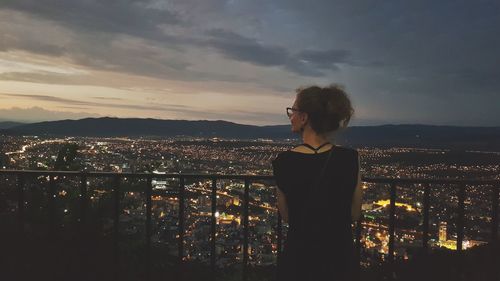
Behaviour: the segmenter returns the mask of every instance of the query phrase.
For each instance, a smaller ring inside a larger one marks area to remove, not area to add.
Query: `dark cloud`
[[[161,31],[158,27],[163,24],[178,24],[180,20],[179,16],[169,10],[154,8],[154,1],[140,0],[126,0],[104,1],[95,0],[75,1],[39,0],[27,0],[23,1],[0,1],[0,8],[10,9],[20,11],[69,26],[73,28],[110,33],[120,33],[149,38],[156,38]]]
[[[74,53],[72,57],[77,63],[101,70],[114,71],[158,78],[167,78],[180,79],[184,76],[186,68],[190,66],[189,62],[176,56],[179,52],[165,48],[155,43],[132,39],[123,38],[123,41],[111,41],[99,40],[97,36],[89,35],[89,44],[80,45],[80,52]],[[93,43],[101,42],[99,49]]]
[[[15,50],[23,50],[39,54],[54,56],[67,56],[79,64],[99,70],[122,72],[159,78],[190,79],[185,70],[191,63],[177,55],[184,50],[178,45],[184,41],[181,37],[172,37],[163,32],[162,25],[176,25],[181,22],[179,16],[173,12],[162,8],[155,8],[155,1],[135,1],[131,0],[107,1],[69,1],[43,0],[39,1],[0,1],[0,11],[8,12],[11,19],[0,19],[0,51]]]
[[[65,47],[50,44],[46,44],[35,40],[17,40],[14,42],[8,42],[8,40],[0,37],[0,51],[7,51],[13,46],[15,46],[15,49],[26,51],[37,54],[52,56],[57,57],[64,55],[67,51]]]
[[[415,2],[385,1],[381,2],[365,1],[315,1],[315,5],[304,5],[300,1],[292,1],[281,2],[284,8],[301,17],[304,22],[304,27],[312,27],[317,34],[317,43],[323,45],[340,45],[356,54],[351,59],[354,65],[366,67],[372,66],[386,73],[388,83],[392,81],[402,86],[396,90],[401,94],[407,90],[421,89],[421,95],[444,96],[452,96],[458,92],[469,92],[469,95],[487,95],[493,91],[498,92],[500,88],[499,79],[492,78],[499,75],[497,64],[500,60],[500,38],[497,34],[500,26],[500,1],[419,1]],[[319,34],[332,34],[332,36],[320,37]]]
[[[46,73],[20,72],[6,72],[4,73],[0,73],[0,80],[17,81],[36,83],[60,84],[72,84],[65,81],[66,77],[63,75],[44,72]]]
[[[245,61],[264,66],[277,66],[286,64],[289,59],[288,51],[284,48],[276,46],[266,46],[257,42],[257,40],[244,37],[240,35],[230,31],[218,29],[209,31],[208,33],[212,38],[208,40],[208,44],[219,50],[226,56],[236,60]]]
[[[184,56],[164,56],[169,50],[173,54],[185,52],[186,48],[209,47],[215,49],[225,57],[232,60],[241,61],[264,67],[280,67],[285,70],[304,76],[315,77],[324,77],[328,70],[333,71],[339,70],[332,60],[328,63],[318,60],[320,56],[325,56],[329,59],[349,52],[340,50],[305,51],[295,55],[283,46],[266,44],[255,39],[227,29],[218,28],[197,34],[167,35],[161,27],[166,24],[177,26],[190,26],[175,12],[162,8],[154,8],[155,1],[79,1],[58,3],[54,0],[43,0],[39,1],[9,1],[0,3],[0,8],[15,10],[58,24],[77,32],[77,37],[67,34],[71,39],[64,42],[45,42],[24,37],[18,30],[12,30],[8,40],[0,44],[0,49],[8,50],[10,48],[21,49],[36,53],[56,56],[67,55],[80,64],[103,70],[118,71],[160,78],[187,80],[204,79],[226,81],[225,76],[232,76],[240,81],[246,80],[233,75],[218,73],[202,73],[186,69],[192,64]],[[130,44],[125,36],[132,36],[130,41],[136,40],[136,44]],[[312,60],[305,61],[304,56]],[[217,4],[222,6],[223,0]]]
[[[99,97],[92,97],[92,98],[100,100],[117,100],[115,101],[123,100],[122,98],[110,97],[101,97],[97,96]]]
[[[339,68],[334,64],[341,63],[348,63],[349,51],[345,50],[304,50],[296,54],[292,54],[286,48],[278,46],[266,45],[254,39],[245,37],[241,35],[228,30],[220,29],[214,29],[207,32],[211,37],[207,42],[208,45],[215,48],[223,55],[234,60],[243,61],[262,66],[275,66],[280,67],[304,76],[320,77],[326,75],[325,70],[335,71]]]
[[[38,95],[18,94],[10,94],[2,93],[0,95],[9,97],[20,98],[27,98],[41,101],[58,102],[70,104],[83,105],[87,105],[87,103],[85,102],[81,102],[69,99],[61,98],[52,96],[42,95]]]
[[[42,101],[58,103],[68,105],[94,107],[117,108],[126,109],[141,110],[166,111],[188,111],[189,107],[181,105],[170,105],[166,104],[160,105],[148,105],[126,104],[120,104],[110,103],[81,101],[77,100],[44,95],[13,94],[2,93],[0,95],[8,97],[23,98],[29,99],[37,101]]]
[[[32,53],[57,57],[64,55],[67,51],[66,47],[62,45],[47,34],[49,30],[43,29],[41,25],[34,24],[29,21],[29,17],[23,17],[16,13],[9,10],[11,13],[7,14],[5,11],[0,8],[0,12],[3,12],[0,17],[0,51],[8,51],[12,49],[26,51]],[[56,32],[58,31],[53,29],[52,32]]]
[[[332,68],[337,69],[335,64],[342,63],[348,63],[348,60],[351,54],[351,52],[347,50],[329,50],[325,51],[315,50],[304,50],[297,54],[297,58],[301,60],[308,62],[306,63],[311,63],[315,66],[319,68],[326,69],[330,69]]]
[[[69,109],[84,110],[91,110],[91,108],[87,107],[70,106],[58,106],[58,108]]]

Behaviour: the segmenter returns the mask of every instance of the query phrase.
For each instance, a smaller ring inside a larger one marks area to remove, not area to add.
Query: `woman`
[[[284,221],[290,226],[278,266],[278,280],[348,280],[353,256],[353,241],[350,221],[360,218],[362,193],[360,186],[359,163],[358,154],[356,150],[335,145],[328,140],[331,133],[347,126],[353,112],[350,100],[342,88],[336,85],[322,88],[315,86],[299,89],[293,106],[287,109],[293,132],[301,134],[303,144],[279,154],[273,162],[274,175],[277,183],[278,209]]]

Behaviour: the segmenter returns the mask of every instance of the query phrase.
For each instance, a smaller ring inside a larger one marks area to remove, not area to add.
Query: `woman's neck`
[[[302,135],[303,144],[304,143],[308,144],[314,147],[317,147],[327,142],[329,142],[329,140],[326,136],[322,135],[320,135],[315,132],[308,126],[305,127],[303,132]]]

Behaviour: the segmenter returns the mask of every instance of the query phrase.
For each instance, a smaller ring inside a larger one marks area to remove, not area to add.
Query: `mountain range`
[[[298,135],[292,133],[289,125],[258,126],[238,124],[222,120],[214,121],[163,120],[157,119],[119,118],[103,117],[105,118],[88,118],[77,120],[70,120],[50,121],[27,124],[12,124],[2,127],[0,122],[0,135],[71,136],[108,137],[177,137],[181,136],[190,137],[210,138],[214,137],[240,139],[298,139]],[[375,146],[380,147],[403,146],[476,150],[500,151],[500,127],[470,127],[423,125],[382,125],[378,126],[352,126],[336,134],[336,138],[339,143],[354,146]]]
[[[0,121],[0,129],[7,129],[18,126],[23,125],[24,123],[8,121]]]

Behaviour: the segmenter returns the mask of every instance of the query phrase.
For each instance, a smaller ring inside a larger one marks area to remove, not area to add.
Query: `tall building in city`
[[[445,222],[440,222],[439,227],[439,242],[446,242],[447,238],[447,223]]]

